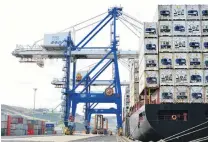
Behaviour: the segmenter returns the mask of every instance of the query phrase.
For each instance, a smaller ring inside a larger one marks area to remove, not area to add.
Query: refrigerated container
[[[186,26],[186,22],[184,21],[173,21],[172,28],[172,32],[173,36],[186,36],[187,34]]]
[[[202,28],[201,27],[202,36],[208,36],[208,21],[201,21],[201,26]]]
[[[184,103],[188,103],[189,101],[189,94],[190,92],[189,87],[185,86],[176,86],[174,92],[175,90],[175,95],[174,102],[179,103],[183,102]]]
[[[159,36],[172,36],[172,21],[159,21]]]
[[[173,58],[173,54],[171,53],[160,53],[159,56],[159,67],[162,68],[173,68],[173,60],[174,62]]]
[[[207,86],[208,84],[208,70],[204,70],[204,85]]]
[[[201,36],[201,22],[199,21],[188,21],[187,20],[186,25],[187,36]]]
[[[193,86],[195,87],[190,87],[190,103],[203,103],[204,101],[203,102],[204,98],[204,94],[203,87],[199,87]]]
[[[187,37],[173,37],[173,48],[174,52],[188,52],[189,50],[188,46],[188,42]]]
[[[166,102],[172,103],[174,98],[174,87],[170,86],[160,86],[160,102],[163,103],[168,103]]]
[[[172,41],[172,37],[159,37],[159,52],[173,52],[173,46]]]
[[[142,92],[145,87],[151,88],[155,88],[159,86],[159,76],[158,71],[145,71],[141,76],[139,82],[139,94]]]
[[[208,53],[203,53],[203,67],[206,69],[208,69]]]
[[[203,79],[204,81],[203,77],[204,78],[203,74],[203,70],[197,69],[191,69],[190,72],[190,85],[203,85],[203,81],[204,83]]]
[[[189,51],[192,52],[202,52],[201,47],[201,37],[188,37],[188,43]]]
[[[201,13],[200,11],[201,16],[201,19],[204,20],[208,20],[208,5],[201,5],[200,8]]]
[[[185,86],[189,85],[189,79],[190,81],[189,74],[189,70],[185,69],[179,69],[175,70],[175,77],[174,82],[175,80],[175,85],[185,85]]]
[[[208,37],[202,37],[202,42],[201,40],[202,48],[203,52],[208,52]]]
[[[157,38],[158,37],[157,26],[157,22],[145,22],[144,25],[144,37],[146,38],[150,37],[154,37]]]
[[[174,56],[174,68],[178,69],[179,68],[188,68],[188,53],[175,53]]]
[[[189,68],[202,68],[202,53],[189,53],[189,62],[188,65],[189,63]]]
[[[186,6],[184,5],[172,5],[172,19],[175,20],[186,20]]]
[[[199,5],[187,5],[186,8],[187,9],[186,12],[186,16],[187,20],[200,20],[201,18],[200,12],[200,8]]]
[[[150,38],[145,38],[144,41],[144,53],[147,54],[157,54],[158,52],[158,39]]]
[[[174,52],[188,52],[189,51],[187,37],[173,37],[173,48]]]
[[[148,70],[158,70],[158,55],[144,55],[143,60],[142,58],[141,64],[145,64],[144,65],[145,68],[144,69],[144,70],[141,68],[140,69],[140,71]],[[143,66],[143,65],[141,65],[140,64],[140,68],[142,66]]]
[[[170,69],[160,69],[159,72],[160,81],[160,85],[174,85],[174,70]]]
[[[171,6],[169,5],[158,5],[158,19],[161,20],[172,20],[172,15]]]

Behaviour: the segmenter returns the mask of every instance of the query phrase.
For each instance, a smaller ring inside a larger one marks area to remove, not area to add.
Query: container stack
[[[204,5],[158,5],[158,13],[159,47],[159,63],[160,85],[160,103],[181,102],[200,103],[204,102],[208,102],[208,96],[206,84],[206,74],[208,73],[206,65],[208,62],[207,58],[208,42],[208,6]]]
[[[27,133],[29,135],[34,135],[34,129],[35,121],[33,120],[27,120],[27,124],[28,128]]]
[[[28,128],[27,125],[27,120],[21,116],[17,115],[13,115],[15,116],[12,116],[11,121],[11,134],[9,135],[14,136],[26,135],[27,133]]]
[[[6,120],[8,120],[8,116],[6,114],[2,113],[1,114],[1,136],[6,136],[7,134],[7,125],[8,121]]]
[[[123,118],[126,116],[128,111],[129,111],[130,105],[130,89],[128,85],[125,90],[124,104],[123,113]]]
[[[137,59],[133,60],[131,60],[130,63],[130,71],[131,69],[130,78],[130,86],[126,88],[126,90],[127,92],[125,93],[129,95],[126,95],[126,98],[128,105],[127,107],[131,106],[132,107],[134,105],[138,98],[139,94],[139,65],[138,67],[139,63],[139,60]],[[131,95],[130,92],[128,90],[130,89],[131,91]],[[127,96],[130,95],[129,97]]]
[[[146,88],[157,88],[159,85],[158,63],[158,31],[157,24],[156,22],[146,23],[148,22],[144,23],[144,40],[142,43],[142,47],[144,47],[140,49],[139,64],[139,94],[141,94],[145,87]]]

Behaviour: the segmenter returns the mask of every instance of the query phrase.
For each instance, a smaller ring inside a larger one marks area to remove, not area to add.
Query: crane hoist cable
[[[130,27],[129,29],[129,26],[124,23],[119,17],[118,19],[122,22],[120,23],[124,24],[124,26],[130,30],[133,34],[139,38],[141,37],[135,33]]]
[[[87,22],[101,16],[107,13],[108,12],[103,12],[105,13],[102,13],[98,15],[86,20],[79,23],[71,26],[59,31],[60,32],[56,32],[56,34],[62,32],[66,31],[67,30],[75,27]],[[41,39],[40,39],[34,42],[33,46],[34,46],[39,42],[45,39],[43,38]]]
[[[122,14],[133,20],[142,25],[143,25],[143,22],[139,21],[135,18],[124,12],[122,12]]]

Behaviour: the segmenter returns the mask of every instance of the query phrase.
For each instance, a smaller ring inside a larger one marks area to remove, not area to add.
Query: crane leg
[[[77,105],[77,102],[74,102],[73,100],[72,105],[72,115],[69,125],[69,134],[72,135],[73,135],[73,134],[75,130],[76,125],[75,124],[75,117]]]
[[[116,115],[117,117],[117,121],[118,131],[118,135],[121,136],[122,136],[123,132],[122,125],[122,116],[121,111],[122,113],[121,107],[119,103],[117,103],[117,109],[118,111]]]

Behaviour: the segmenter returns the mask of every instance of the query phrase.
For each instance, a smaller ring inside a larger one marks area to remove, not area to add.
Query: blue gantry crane
[[[54,41],[50,43],[50,46],[43,45],[41,48],[27,49],[22,46],[18,45],[18,47],[23,47],[15,50],[12,54],[17,57],[21,57],[21,62],[35,62],[41,67],[44,67],[43,58],[47,58],[51,59],[56,58],[60,58],[64,59],[65,65],[63,69],[65,73],[64,77],[61,81],[57,81],[54,85],[59,85],[63,87],[62,93],[64,96],[64,101],[61,106],[65,106],[64,113],[65,134],[73,134],[75,127],[75,115],[78,103],[85,103],[85,126],[87,135],[90,131],[90,125],[91,114],[95,113],[112,114],[116,114],[117,122],[118,134],[122,136],[122,97],[120,77],[118,66],[118,58],[124,58],[131,59],[138,58],[138,52],[132,51],[118,51],[119,36],[117,36],[117,20],[119,20],[137,36],[139,37],[136,33],[131,30],[123,21],[127,22],[131,26],[138,32],[141,28],[132,22],[128,22],[127,18],[137,22],[137,24],[141,24],[140,22],[128,15],[123,12],[121,7],[114,7],[109,9],[106,16],[99,22],[97,24],[81,41],[75,44],[72,38],[71,32],[66,34],[62,41]],[[111,30],[110,32],[111,36],[111,42],[110,46],[104,47],[86,47],[87,44],[110,22]],[[80,59],[100,59],[100,61],[93,67],[83,76],[76,72],[77,60]],[[113,75],[113,80],[104,80],[100,81],[96,79],[112,64],[114,68]],[[99,83],[107,85],[107,88],[100,93],[91,91],[91,86]],[[94,109],[98,103],[116,103],[116,108],[102,109]],[[57,36],[52,35],[52,39],[58,40]],[[85,87],[80,91],[78,91],[78,87],[83,86]],[[34,61],[33,59],[34,55],[36,57]],[[122,16],[125,14],[126,18]],[[106,64],[104,62],[107,60]],[[70,74],[72,71],[72,76]]]

